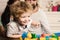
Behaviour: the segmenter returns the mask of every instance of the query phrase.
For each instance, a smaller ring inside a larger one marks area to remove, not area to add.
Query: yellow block
[[[37,40],[37,38],[32,38],[34,39],[30,39],[33,40]]]
[[[21,36],[20,39],[21,40],[23,40]]]
[[[26,38],[23,40],[30,40],[32,39]]]
[[[46,38],[42,37],[40,37],[40,40],[46,40]]]
[[[32,36],[30,32],[28,32],[27,37],[27,38],[31,38]]]
[[[49,38],[49,40],[58,40],[55,38]]]
[[[59,35],[58,40],[60,40],[60,36]]]

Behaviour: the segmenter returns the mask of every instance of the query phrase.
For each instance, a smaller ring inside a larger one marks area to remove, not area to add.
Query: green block
[[[32,36],[32,38],[37,38],[36,34],[33,33]]]

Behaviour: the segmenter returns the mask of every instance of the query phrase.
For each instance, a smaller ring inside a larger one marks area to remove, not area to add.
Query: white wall
[[[9,0],[0,0],[0,14],[3,12],[7,4],[7,1]]]
[[[46,12],[47,17],[50,24],[50,26],[52,30],[52,32],[60,32],[60,12]]]
[[[57,1],[57,5],[59,1],[60,4],[60,0],[38,0],[38,2],[41,7],[44,11],[48,11],[49,5],[50,7],[49,2],[51,4],[55,4]],[[52,1],[54,2],[51,2]],[[51,11],[51,10],[50,9],[50,11]]]

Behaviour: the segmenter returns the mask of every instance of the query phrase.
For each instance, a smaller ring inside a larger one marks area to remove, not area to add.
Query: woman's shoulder
[[[45,11],[43,9],[39,8],[39,12],[41,13],[45,13]]]
[[[32,15],[36,16],[35,15],[40,17],[41,15],[45,15],[45,11],[42,11],[44,10],[39,8],[37,12]]]

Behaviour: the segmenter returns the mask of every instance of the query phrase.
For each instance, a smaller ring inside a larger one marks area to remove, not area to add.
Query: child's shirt
[[[28,32],[28,30],[31,24],[32,20],[24,27],[26,28],[24,28],[21,26],[16,22],[12,21],[7,24],[7,36],[10,37],[11,35],[15,35],[18,34],[22,35],[23,32]]]

